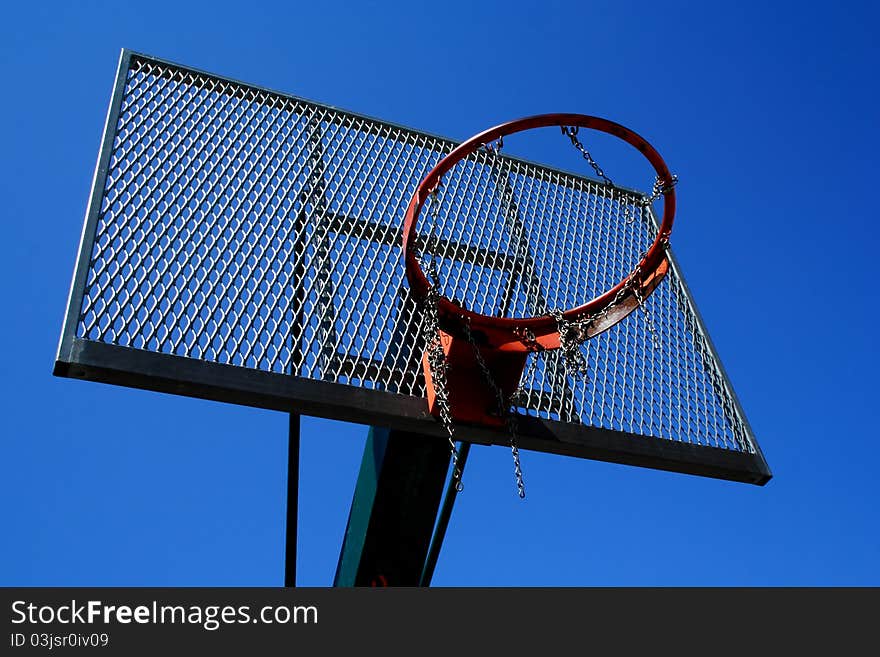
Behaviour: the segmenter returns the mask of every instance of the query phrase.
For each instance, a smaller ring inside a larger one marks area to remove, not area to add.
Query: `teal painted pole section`
[[[449,466],[449,449],[446,440],[416,434],[372,427],[367,439],[334,581],[334,586],[420,586]]]
[[[383,459],[388,443],[390,431],[384,428],[370,427],[354,494],[333,586],[346,587],[354,586],[363,551],[377,490]]]

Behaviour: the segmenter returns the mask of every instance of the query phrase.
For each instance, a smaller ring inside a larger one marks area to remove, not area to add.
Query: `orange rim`
[[[424,203],[440,183],[442,178],[452,167],[482,146],[490,144],[505,136],[536,128],[559,126],[570,126],[595,130],[615,136],[636,148],[651,164],[665,192],[660,226],[654,241],[633,271],[611,289],[580,306],[563,311],[562,315],[566,321],[575,321],[599,315],[615,302],[622,302],[618,295],[628,287],[639,289],[642,300],[656,288],[667,269],[666,250],[672,229],[675,210],[674,179],[662,157],[644,138],[626,127],[605,119],[581,114],[555,113],[526,117],[495,126],[472,137],[458,146],[429,172],[416,189],[405,215],[402,245],[408,282],[415,297],[422,300],[428,295],[430,284],[421,268],[414,246],[418,219]],[[502,318],[483,315],[466,309],[440,295],[438,306],[441,325],[447,331],[459,333],[466,323],[474,334],[482,334],[482,340],[497,349],[534,351],[536,342],[541,348],[557,348],[559,344],[557,320],[550,314],[523,318]],[[601,332],[624,318],[633,308],[624,313],[617,313],[613,321],[602,326],[590,335]],[[523,340],[523,334],[534,335],[534,340]]]

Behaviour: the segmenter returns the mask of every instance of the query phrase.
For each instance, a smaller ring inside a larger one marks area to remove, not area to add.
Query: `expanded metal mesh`
[[[126,78],[76,336],[87,340],[407,395],[424,396],[422,314],[407,291],[399,243],[404,210],[421,178],[456,143],[312,103],[135,56]],[[626,198],[591,180],[484,152],[450,172],[433,221],[424,210],[420,241],[436,263],[445,294],[482,313],[521,316],[580,305],[626,277],[654,237],[654,220],[631,195]],[[647,436],[753,452],[751,438],[702,331],[681,280],[674,269],[640,311],[585,345],[590,369],[588,380],[572,380],[556,352],[541,357],[520,412]],[[653,346],[647,318],[654,325],[658,344]]]

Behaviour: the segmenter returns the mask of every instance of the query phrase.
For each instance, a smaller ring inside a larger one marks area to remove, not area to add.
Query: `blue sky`
[[[468,466],[466,493],[460,497],[434,579],[440,585],[880,585],[876,460],[877,291],[874,270],[878,238],[874,193],[878,177],[876,7],[859,2],[806,6],[802,3],[522,3],[472,3],[172,3],[17,3],[6,7],[0,37],[5,102],[0,105],[5,256],[0,261],[4,294],[0,517],[0,585],[280,585],[282,581],[286,415],[56,378],[51,373],[77,244],[119,50],[123,47],[460,140],[503,120],[540,112],[569,111],[605,116],[633,127],[656,144],[682,181],[673,245],[707,325],[776,477],[764,488],[539,454],[523,453],[529,496],[522,504],[511,489],[509,454],[499,448],[473,448]],[[367,429],[362,427],[306,418],[303,425],[299,583],[322,586],[331,583]]]

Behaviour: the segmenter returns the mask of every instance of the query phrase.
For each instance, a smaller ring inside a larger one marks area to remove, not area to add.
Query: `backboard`
[[[444,436],[443,426],[426,410],[421,313],[407,289],[400,246],[403,212],[422,176],[457,144],[453,141],[123,50],[108,114],[54,371],[57,375]],[[708,335],[673,255],[668,275],[639,312],[585,344],[594,372],[588,381],[573,380],[552,353],[537,366],[519,416],[520,448],[702,475],[762,485],[772,476]],[[485,199],[475,208],[475,195],[447,199],[446,212],[463,208],[484,218],[461,231],[447,230],[424,235],[424,244],[457,285],[491,284],[483,312],[525,312],[531,298],[556,295],[552,304],[564,308],[624,276],[654,224],[648,211],[621,235],[614,220],[630,211],[589,178],[502,155],[523,225],[537,226],[545,208],[604,202],[610,209],[596,221],[549,232],[564,254],[592,272],[589,282],[549,280],[537,271],[528,240],[514,239],[521,227],[498,217],[497,203]],[[476,443],[508,446],[506,431],[487,427],[460,427],[459,438]],[[527,279],[525,296],[514,294],[513,278]],[[554,262],[545,260],[539,270],[554,276]],[[500,183],[487,178],[480,185],[487,190]]]

